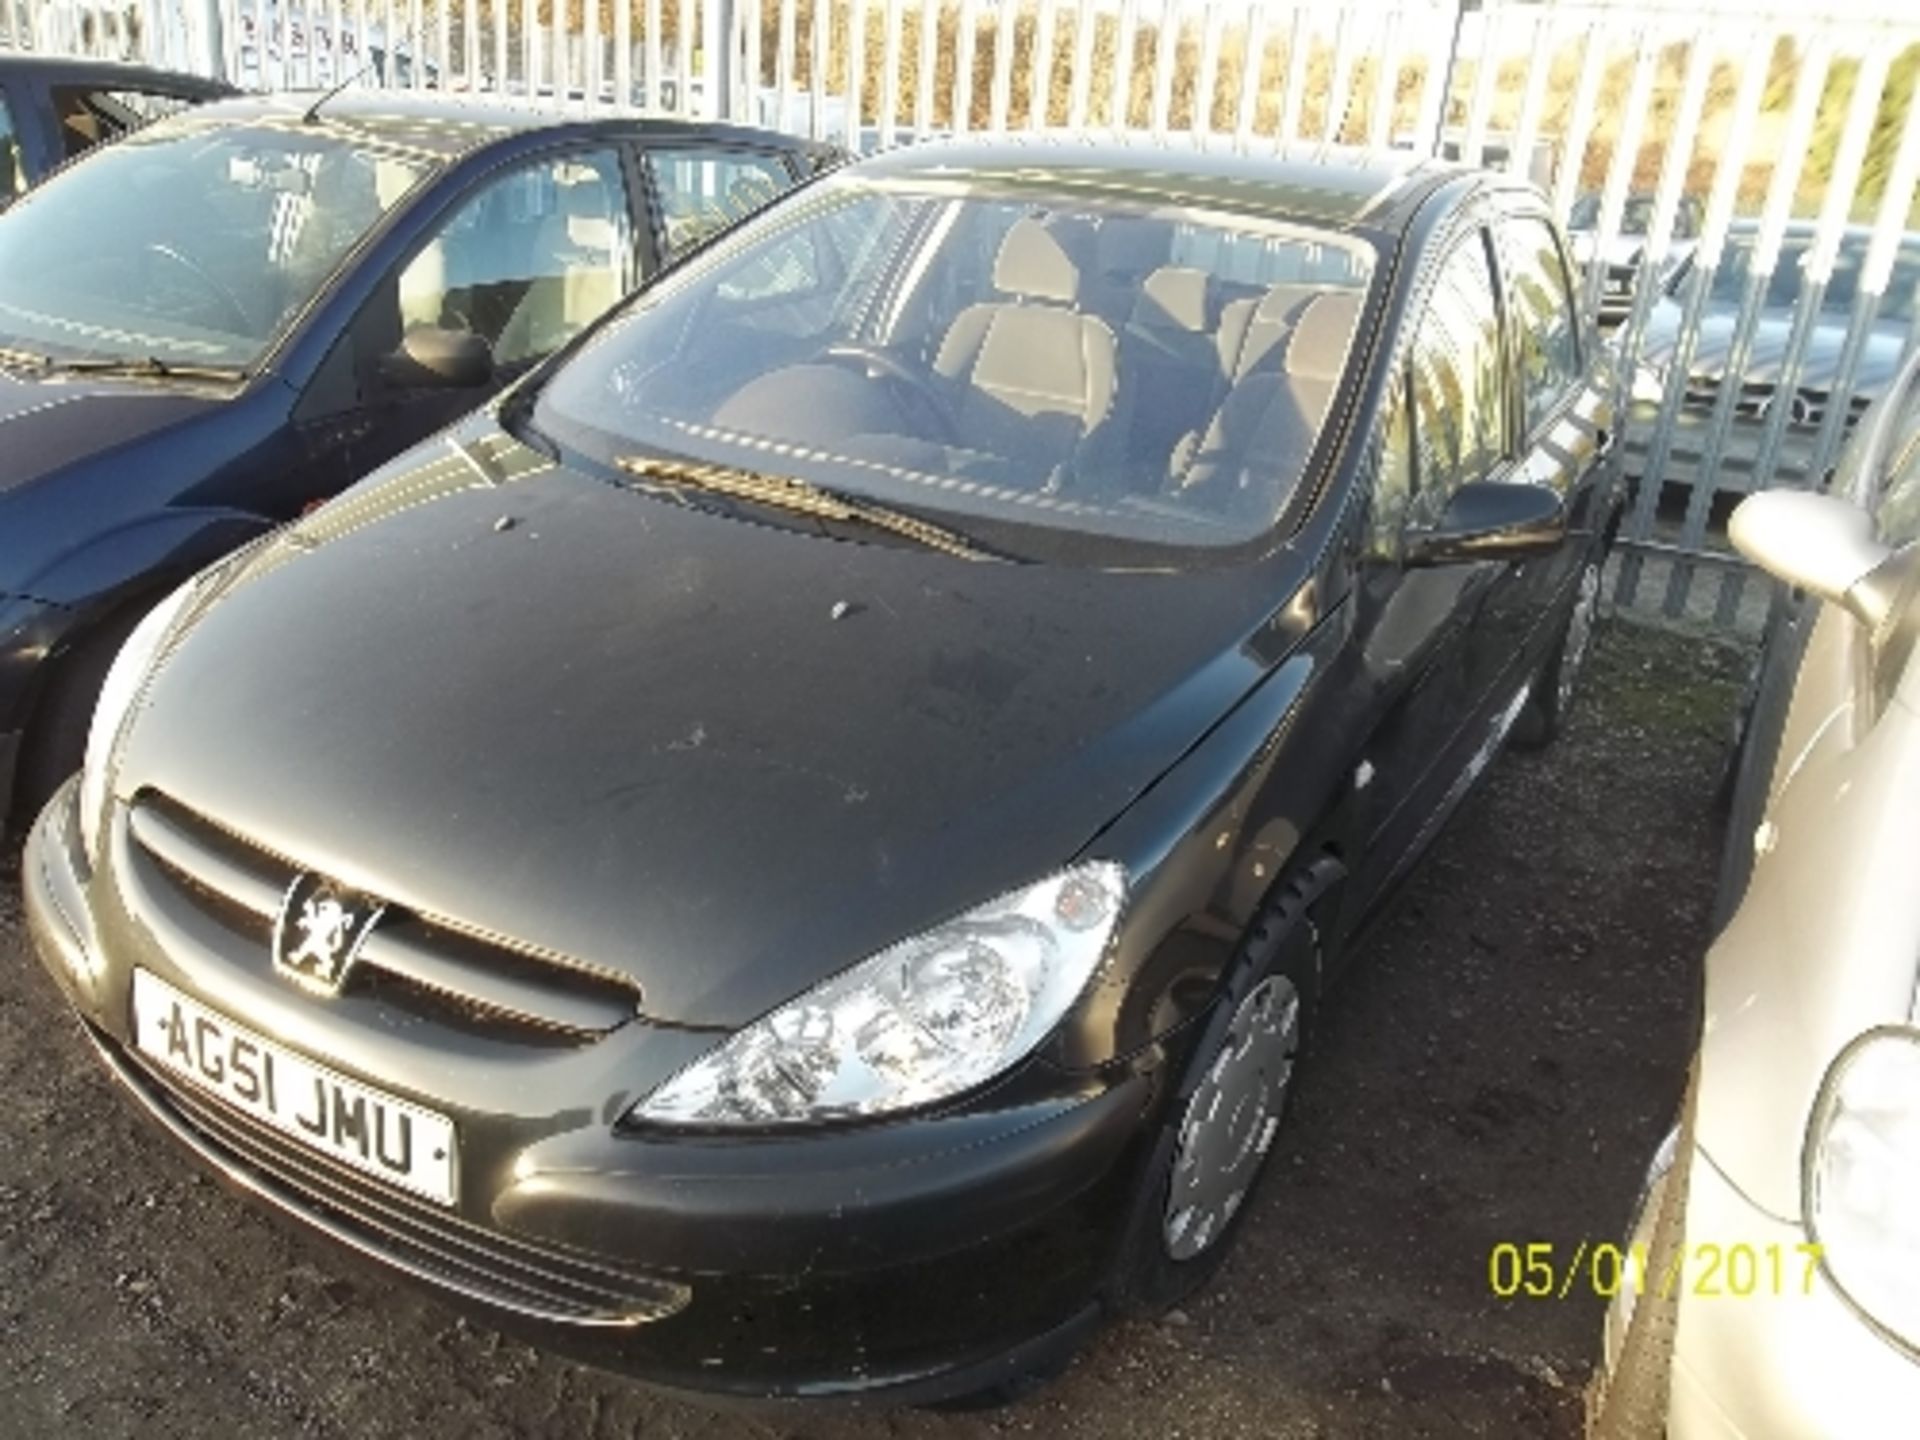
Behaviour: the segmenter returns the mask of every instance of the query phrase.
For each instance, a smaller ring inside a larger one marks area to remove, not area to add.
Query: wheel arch
[[[30,592],[46,603],[33,640],[42,655],[3,720],[20,737],[19,756],[6,793],[0,795],[0,817],[10,813],[29,768],[30,757],[48,741],[41,730],[49,695],[90,639],[133,613],[143,612],[194,573],[270,528],[260,517],[225,509],[179,512],[146,518],[98,535],[67,553],[30,580]]]

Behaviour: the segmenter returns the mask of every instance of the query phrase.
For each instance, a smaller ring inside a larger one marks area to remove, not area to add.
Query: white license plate
[[[341,1075],[255,1033],[194,1001],[147,971],[136,969],[133,976],[133,1020],[138,1049],[193,1085],[310,1148],[389,1183],[449,1206],[454,1200],[455,1134],[450,1119]]]

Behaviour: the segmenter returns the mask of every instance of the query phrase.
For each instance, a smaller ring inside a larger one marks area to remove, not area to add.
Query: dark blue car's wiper
[[[796,477],[768,474],[729,466],[630,456],[616,459],[617,466],[635,476],[644,487],[672,492],[694,490],[735,498],[802,515],[831,520],[857,522],[908,538],[932,549],[970,560],[1001,559],[956,530],[871,500],[824,487]]]
[[[233,382],[245,379],[248,372],[239,367],[172,362],[149,356],[136,358],[89,358],[48,362],[50,368],[63,373],[119,375],[141,378],[199,380]]]

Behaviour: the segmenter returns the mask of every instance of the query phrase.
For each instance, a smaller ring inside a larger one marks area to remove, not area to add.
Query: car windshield
[[[1065,536],[1160,546],[1231,546],[1270,530],[1315,463],[1374,270],[1373,249],[1358,240],[1287,222],[1117,196],[1120,186],[1043,190],[851,173],[816,186],[749,222],[647,291],[551,379],[531,412],[534,429],[609,464],[666,458],[784,476],[938,517],[958,531],[1056,551]]]
[[[0,347],[50,356],[53,360],[247,368],[255,364],[333,273],[345,255],[431,167],[424,161],[349,142],[322,128],[288,124],[220,124],[184,117],[136,133],[96,153],[0,216]]]
[[[1920,291],[1920,240],[1908,238],[1899,245],[1876,318],[1882,322],[1913,323]],[[1859,292],[1868,245],[1863,236],[1843,237],[1821,304],[1822,313],[1845,317],[1851,310]],[[1757,236],[1752,232],[1730,234],[1710,291],[1712,299],[1729,306],[1742,305],[1753,268]],[[1811,235],[1787,235],[1767,287],[1763,306],[1773,310],[1791,310],[1798,302],[1806,259],[1812,243]]]

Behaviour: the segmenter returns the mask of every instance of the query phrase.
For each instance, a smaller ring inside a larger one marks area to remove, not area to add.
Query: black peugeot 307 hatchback
[[[1098,1316],[1170,1304],[1205,1278],[1246,1216],[1317,1003],[1365,918],[1511,731],[1541,741],[1559,724],[1588,641],[1614,503],[1595,464],[1612,433],[1593,337],[1575,316],[1565,249],[1536,193],[1488,175],[1320,152],[1305,160],[1062,142],[928,145],[837,171],[690,257],[496,404],[176,590],[136,630],[107,679],[83,771],[43,811],[25,856],[31,926],[50,970],[113,1074],[171,1131],[226,1176],[338,1239],[563,1347],[674,1387],[758,1396],[866,1393],[919,1401],[1009,1388],[1057,1366]]]
[[[340,489],[480,403],[599,316],[634,285],[720,225],[811,175],[836,152],[759,131],[641,118],[595,118],[440,96],[355,93],[220,102],[137,132],[65,172],[0,215],[0,811],[25,819],[79,763],[92,701],[115,650],[148,607],[201,566]]]

